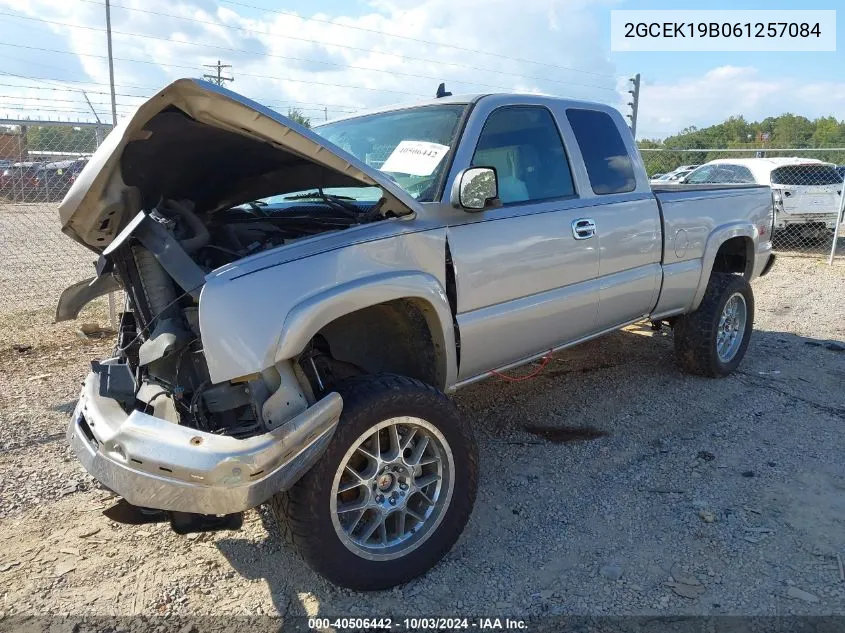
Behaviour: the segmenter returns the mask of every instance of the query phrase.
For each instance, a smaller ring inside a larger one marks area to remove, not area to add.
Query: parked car
[[[814,159],[800,158],[754,158],[750,159],[718,159],[703,165],[685,177],[684,182],[691,184],[757,184],[770,186],[775,207],[775,228],[781,231],[795,231],[805,238],[827,238],[835,227],[843,186],[842,177],[837,171],[835,165]]]
[[[62,199],[88,160],[88,158],[77,158],[49,163],[42,166],[39,171],[39,183],[42,190],[42,198],[47,201],[58,201]]]
[[[672,172],[663,175],[658,178],[652,178],[650,181],[651,184],[667,184],[679,182],[693,170],[691,169],[680,168]]]
[[[14,202],[29,202],[40,201],[43,195],[40,174],[43,164],[36,162],[16,162],[5,168],[0,175],[0,196]]]
[[[673,329],[677,363],[689,373],[719,378],[735,370],[745,354],[755,317],[751,281],[771,269],[772,195],[767,187],[651,187],[623,115],[609,106],[536,95],[453,96],[356,115],[310,130],[223,87],[185,78],[170,85],[141,107],[90,160],[59,207],[62,231],[99,255],[98,275],[63,292],[56,319],[73,318],[88,299],[122,285],[129,299],[113,357],[93,363],[68,427],[68,441],[86,470],[131,504],[170,512],[177,531],[218,525],[217,520],[268,501],[310,566],[336,584],[357,589],[387,588],[406,582],[431,568],[456,542],[470,515],[477,491],[479,455],[471,427],[446,394],[645,318]]]

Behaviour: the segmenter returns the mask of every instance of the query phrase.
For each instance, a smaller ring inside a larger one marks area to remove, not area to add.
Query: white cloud
[[[762,76],[754,67],[723,66],[712,69],[702,76],[686,78],[670,83],[644,81],[641,87],[641,99],[638,120],[638,138],[659,138],[674,134],[691,125],[702,127],[720,122],[733,115],[742,115],[748,120],[757,120],[790,112],[812,118],[831,115],[845,120],[845,81],[814,82],[806,83],[800,77]]]
[[[116,7],[112,10],[115,58],[157,61],[157,65],[116,61],[116,84],[123,86],[160,86],[180,76],[198,76],[217,60],[232,64],[236,82],[230,87],[253,98],[284,109],[283,101],[333,104],[328,115],[339,115],[339,110],[368,107],[432,96],[440,80],[454,93],[510,91],[542,92],[617,103],[613,65],[608,59],[596,6],[613,4],[614,0],[521,0],[463,0],[373,0],[363,16],[313,15],[332,24],[277,13],[245,14],[236,6],[221,6],[212,1],[122,0],[118,3],[146,11],[194,18],[193,22]],[[56,3],[51,0],[0,0],[1,8],[60,22],[103,27],[102,5],[95,3]],[[56,25],[45,25],[60,38],[52,47],[69,49],[79,54],[105,55],[105,33]],[[85,76],[61,75],[62,77],[108,84],[107,62],[101,58],[47,54],[52,65],[81,67]],[[432,44],[346,28],[342,24],[428,41]],[[493,52],[500,56],[481,55],[452,48],[448,45]],[[152,34],[170,41],[126,36],[119,32]],[[32,69],[28,73],[45,77],[61,76],[55,71]],[[573,72],[562,67],[585,69],[598,75]],[[137,99],[118,97],[121,104],[138,103]],[[529,63],[514,58],[542,61],[556,66]],[[202,43],[207,46],[181,44],[178,39]],[[38,23],[16,21],[33,30]],[[219,47],[255,51],[251,53],[223,50]],[[305,113],[321,119],[317,109]],[[118,92],[140,93],[132,90],[118,88]]]
[[[246,11],[236,5],[221,5],[215,0],[118,0],[112,7],[119,114],[125,114],[142,99],[127,95],[148,95],[178,77],[200,75],[219,59],[234,66],[234,90],[283,111],[294,101],[312,118],[322,119],[322,104],[329,104],[329,117],[351,110],[430,97],[441,80],[455,93],[510,91],[547,93],[608,102],[627,113],[628,86],[609,59],[603,23],[607,11],[617,0],[519,0],[371,0],[361,16],[313,14],[314,21],[282,13]],[[737,113],[753,119],[790,111],[812,116],[832,114],[845,119],[845,81],[806,83],[799,77],[763,76],[752,67],[722,66],[701,75],[665,82],[643,79],[638,127],[639,137],[665,137],[690,125],[705,126]],[[104,31],[5,18],[6,39],[37,47],[74,51],[75,55],[3,48],[3,70],[26,75],[87,81],[100,115],[108,119],[106,48]],[[103,29],[103,4],[92,2],[57,3],[53,0],[0,0],[1,9],[34,18]],[[85,104],[79,92],[60,93],[3,87],[0,91],[0,112],[39,113],[6,106],[34,96],[69,99],[66,106],[31,100],[42,108],[82,110],[73,116],[84,117]],[[490,51],[497,55],[482,55],[452,47]],[[419,40],[386,37],[378,33],[392,33]],[[161,39],[134,37],[125,33],[149,34]],[[564,68],[578,68],[595,74],[572,72]],[[188,22],[165,14],[193,19]]]

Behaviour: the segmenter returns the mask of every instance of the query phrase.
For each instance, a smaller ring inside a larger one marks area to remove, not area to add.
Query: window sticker
[[[448,146],[430,142],[403,140],[396,147],[381,167],[381,171],[401,173],[418,176],[427,176],[432,174],[444,156],[450,150]]]

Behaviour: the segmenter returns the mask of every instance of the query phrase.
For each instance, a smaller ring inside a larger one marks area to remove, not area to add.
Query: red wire
[[[508,376],[495,370],[492,370],[488,373],[508,382],[519,382],[534,378],[542,372],[551,360],[553,351],[549,349],[549,353],[542,358],[542,362],[539,367],[529,374],[524,376],[514,377]]]

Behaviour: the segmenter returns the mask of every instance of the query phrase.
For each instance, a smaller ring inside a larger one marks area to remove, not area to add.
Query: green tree
[[[788,113],[775,117],[770,117],[758,122],[748,122],[741,116],[733,116],[721,123],[701,129],[692,126],[664,139],[645,139],[637,143],[642,150],[660,147],[661,151],[643,151],[643,157],[649,174],[669,171],[682,164],[703,163],[717,158],[732,157],[754,157],[758,151],[766,151],[770,148],[796,149],[803,148],[819,148],[818,152],[804,152],[800,155],[838,163],[845,163],[845,155],[840,151],[824,151],[824,148],[845,147],[845,121],[840,121],[833,117],[824,117],[814,120]],[[749,152],[674,152],[670,150],[672,149],[747,149]],[[767,142],[760,142],[761,134],[769,134]]]
[[[772,136],[772,142],[782,147],[795,148],[810,147],[810,140],[813,135],[815,126],[810,120],[802,116],[797,116],[788,113],[781,116],[776,119]]]
[[[297,108],[289,108],[287,113],[287,117],[300,124],[307,128],[311,128],[311,119],[303,114],[301,110]]]
[[[815,122],[815,129],[811,138],[811,145],[814,147],[840,147],[845,146],[845,126],[832,116],[817,119]]]
[[[89,127],[77,128],[66,126],[29,126],[27,130],[27,146],[29,150],[60,152],[76,152],[89,153],[94,151],[97,146],[96,133],[94,129]]]

